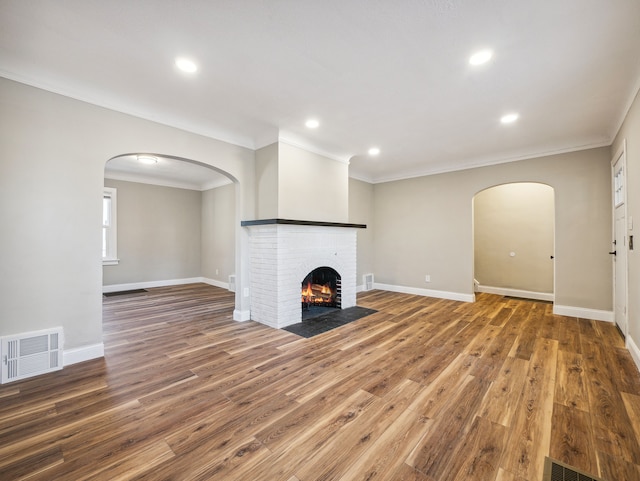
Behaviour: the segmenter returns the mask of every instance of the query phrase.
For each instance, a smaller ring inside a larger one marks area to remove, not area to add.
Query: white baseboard
[[[554,314],[572,317],[602,321],[610,322],[614,322],[614,315],[612,311],[598,310],[578,307],[554,305],[553,310]]]
[[[497,287],[480,285],[475,283],[478,282],[474,280],[475,287],[476,292],[479,292],[507,296],[530,299],[549,301],[554,302],[554,293],[545,293],[523,290]]]
[[[467,302],[475,302],[475,294],[468,294],[453,292],[427,289],[393,285],[378,283],[374,283],[374,289],[386,290],[387,291],[431,297]]]
[[[126,291],[130,290],[151,288],[158,287],[165,287],[175,285],[181,285],[193,283],[204,282],[202,277],[195,277],[193,278],[175,279],[169,280],[151,281],[131,283],[121,284],[116,284],[103,286],[103,293]]]
[[[66,366],[98,358],[104,357],[104,343],[97,343],[99,344],[94,344],[71,349],[65,349],[63,352],[63,366]]]
[[[166,287],[176,285],[182,285],[194,283],[204,283],[218,287],[223,288],[228,290],[229,284],[224,282],[202,277],[194,277],[192,278],[176,279],[155,281],[151,281],[132,283],[108,285],[103,286],[103,293],[126,291],[130,290],[151,288],[158,287]]]
[[[637,368],[640,370],[640,350],[631,337],[632,336],[627,336],[626,339],[626,346],[630,353],[632,357]]]
[[[365,285],[357,285],[356,288],[356,293],[365,292]]]
[[[213,279],[202,277],[202,282],[207,284],[229,290],[229,284],[228,282],[224,282]]]
[[[242,322],[250,320],[250,310],[249,310],[242,311],[237,309],[233,311],[233,320],[236,321]]]

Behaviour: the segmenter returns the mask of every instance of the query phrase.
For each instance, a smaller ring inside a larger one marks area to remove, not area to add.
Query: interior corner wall
[[[374,272],[374,247],[373,226],[374,212],[373,214],[374,195],[373,184],[349,178],[349,223],[360,224],[364,224],[368,227],[365,229],[357,229],[357,268],[356,279],[358,286],[363,284],[363,275]]]
[[[117,243],[119,264],[103,267],[103,282],[105,286],[112,285],[192,278],[201,276],[201,223],[202,195],[200,191],[115,180],[105,179],[105,186],[117,188]]]
[[[230,275],[235,274],[235,222],[236,218],[235,207],[235,184],[230,184],[202,192],[202,216],[201,223],[202,235],[201,248],[202,276],[222,283],[227,283]]]
[[[236,201],[238,218],[255,218],[255,154],[252,150],[106,109],[9,80],[0,77],[0,223],[3,227],[0,237],[0,250],[3,254],[3,272],[0,278],[0,336],[63,326],[65,338],[65,349],[79,349],[102,343],[102,295],[101,218],[105,162],[111,158],[130,152],[150,152],[198,161],[226,172],[237,185]],[[248,285],[248,264],[237,255],[236,311],[249,312],[249,297],[242,294]],[[237,253],[249,248],[246,236],[237,221]]]
[[[633,222],[631,228],[627,230],[627,235],[633,235],[635,247],[633,251],[628,251],[628,332],[636,346],[640,346],[640,298],[638,294],[640,290],[640,237],[639,233],[640,217],[640,94],[637,94],[613,143],[610,153],[610,161],[619,152],[626,141],[626,155],[627,171],[626,175],[627,187],[627,215]]]
[[[555,248],[556,275],[555,305],[607,311],[612,311],[612,266],[608,252],[611,240],[611,197],[609,148],[597,148],[454,172],[378,184],[374,185],[375,282],[391,285],[473,295],[473,256],[472,199],[477,192],[496,185],[513,182],[537,182],[547,184],[554,188],[556,221]],[[425,282],[425,275],[431,275],[431,282]]]
[[[278,217],[278,187],[279,165],[279,144],[277,142],[257,150],[255,154],[256,178],[256,219],[272,219]]]
[[[554,228],[555,214],[553,189],[545,184],[521,182],[505,184],[489,188],[476,194],[473,201],[474,233],[474,278],[482,286],[549,294],[554,293],[554,259]]]
[[[278,201],[278,217],[288,219],[334,222],[348,222],[349,215],[348,206],[349,187],[348,164],[319,155],[288,144],[283,142],[279,142]]]

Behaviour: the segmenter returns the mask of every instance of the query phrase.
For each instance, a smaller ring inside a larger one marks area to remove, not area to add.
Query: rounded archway
[[[154,153],[138,152],[114,156],[106,162],[103,202],[103,292],[200,281],[229,289],[235,278],[237,259],[237,230],[239,214],[237,206],[238,182],[233,176],[209,164],[185,158]],[[107,261],[104,254],[117,242],[117,253],[110,251]],[[112,229],[118,233],[114,237],[105,232]]]
[[[474,277],[475,291],[542,300],[554,301],[554,280],[555,208],[554,189],[546,184],[531,182],[518,182],[493,186],[477,193],[473,199]]]

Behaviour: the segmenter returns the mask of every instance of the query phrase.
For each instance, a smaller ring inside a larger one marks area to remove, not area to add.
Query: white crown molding
[[[279,135],[278,141],[294,147],[300,148],[309,152],[314,153],[335,161],[349,165],[351,156],[341,156],[329,153],[304,142],[293,140],[283,135]]]
[[[350,178],[363,182],[371,184],[375,183],[372,178],[364,176],[358,174],[354,174],[350,172],[349,175]]]
[[[201,191],[205,191],[233,183],[230,179],[224,178],[201,185],[167,179],[160,179],[148,176],[132,173],[115,172],[113,171],[105,170],[104,178],[107,179],[154,185],[165,187]]]
[[[616,123],[612,125],[615,127],[610,134],[611,138],[611,144],[614,141],[627,117],[630,110],[637,97],[640,101],[639,93],[640,95],[640,77],[638,77],[635,87],[631,92],[620,117]]]
[[[166,119],[160,119],[156,117],[151,117],[141,112],[131,108],[129,105],[112,102],[99,101],[89,96],[85,96],[74,93],[67,89],[52,86],[36,79],[29,78],[1,69],[0,70],[0,76],[16,82],[92,105],[162,125],[230,144],[252,150],[255,150],[255,143],[250,139],[244,136],[237,136],[225,131],[214,129],[200,129],[191,124],[188,125],[184,123]]]
[[[485,159],[471,160],[454,168],[438,168],[421,170],[411,173],[407,172],[403,174],[372,179],[369,183],[375,184],[396,181],[447,173],[468,170],[526,160],[545,157],[567,153],[577,152],[602,147],[609,147],[612,141],[605,141],[596,143],[541,152],[499,159]]]

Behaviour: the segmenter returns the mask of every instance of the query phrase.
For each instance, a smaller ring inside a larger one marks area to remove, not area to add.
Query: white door
[[[615,162],[613,166],[614,192],[614,237],[612,254],[614,267],[614,318],[616,324],[624,335],[627,336],[627,298],[628,294],[627,285],[627,251],[628,247],[627,234],[625,162],[624,149],[621,154],[615,158]]]

